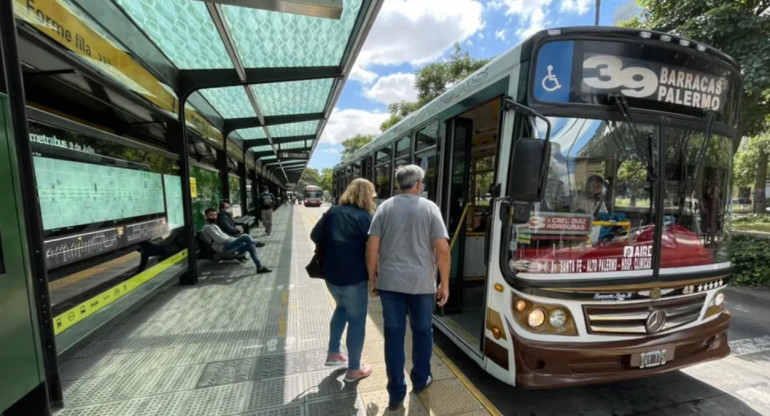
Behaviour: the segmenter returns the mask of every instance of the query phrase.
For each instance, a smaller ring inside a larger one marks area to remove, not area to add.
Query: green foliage
[[[380,127],[381,131],[385,131],[411,113],[417,110],[442,94],[449,88],[470,75],[488,63],[489,59],[474,59],[468,52],[463,50],[459,44],[455,44],[453,53],[447,62],[433,62],[419,69],[416,74],[415,85],[418,91],[418,102],[405,102],[390,104],[389,109],[391,117],[382,123]]]
[[[369,135],[357,134],[357,135],[342,142],[343,150],[341,160],[346,161],[359,149],[363,147],[374,139],[374,135]]]
[[[766,214],[750,214],[752,215],[747,215],[739,217],[732,219],[732,223],[763,223],[770,224],[770,215]]]
[[[754,285],[765,285],[770,284],[770,238],[747,236],[742,235],[733,237],[730,243],[730,251],[729,255],[733,268],[734,283]]]
[[[320,180],[318,184],[320,186],[325,190],[331,192],[333,185],[333,169],[329,168],[323,168],[320,176]]]
[[[739,135],[755,136],[766,130],[767,116],[770,112],[770,31],[770,16],[761,14],[770,4],[769,0],[640,0],[639,4],[643,9],[642,18],[628,23],[639,27],[669,32],[710,45],[726,53],[736,59],[740,63],[743,82],[743,93],[739,126]]]
[[[739,187],[750,187],[754,185],[755,177],[757,170],[757,165],[759,158],[759,152],[762,151],[766,153],[770,153],[770,133],[765,135],[757,136],[750,138],[748,145],[743,149],[739,150],[735,155],[734,160],[733,172],[734,184]]]

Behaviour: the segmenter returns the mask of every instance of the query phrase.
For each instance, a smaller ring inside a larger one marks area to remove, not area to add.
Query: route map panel
[[[150,172],[34,156],[34,162],[43,223],[45,231],[68,227],[142,216],[164,212],[164,194],[161,174]]]

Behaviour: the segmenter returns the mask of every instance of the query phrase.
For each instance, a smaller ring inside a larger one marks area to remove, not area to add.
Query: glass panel
[[[233,210],[233,217],[238,217],[242,215],[241,197],[240,188],[240,178],[233,176],[228,176],[229,182],[230,192],[229,199],[231,207]]]
[[[253,147],[250,149],[251,151],[256,153],[258,152],[273,151],[273,149],[272,145],[267,144],[269,145],[264,145]]]
[[[266,139],[267,137],[262,127],[253,128],[243,129],[237,130],[237,132],[241,137],[241,138],[245,140],[258,139]]]
[[[435,145],[437,144],[438,136],[438,121],[435,122],[418,131],[415,137],[416,139],[416,144],[415,151],[419,151]]]
[[[411,138],[407,137],[397,142],[396,147],[396,157],[405,155],[409,154],[409,150],[411,141]]]
[[[320,121],[307,121],[305,122],[292,123],[269,126],[268,129],[273,137],[288,137],[308,135],[315,135]]]
[[[654,230],[654,204],[652,189],[648,180],[648,163],[658,141],[657,126],[582,119],[553,118],[552,155],[545,197],[543,201],[536,204],[529,224],[515,226],[512,233],[511,247],[516,252],[508,266],[520,272],[533,273],[577,273],[652,270],[652,245]]]
[[[234,87],[229,87],[210,89],[205,89],[200,91],[201,93],[220,114],[224,118],[256,117],[253,107],[242,86],[236,86]]]
[[[423,195],[426,198],[437,203],[437,189],[436,185],[438,164],[437,163],[437,156],[435,148],[433,150],[422,153],[415,156],[415,163],[421,167],[425,172]]]
[[[342,58],[361,6],[362,0],[344,0],[342,17],[338,20],[260,10],[243,7],[223,6],[225,20],[230,28],[236,47],[246,67],[284,67],[335,66],[340,65]]]
[[[377,196],[377,200],[380,201],[387,199],[391,196],[391,168],[390,164],[386,164],[375,167],[375,185]]]
[[[196,186],[196,196],[192,202],[194,226],[196,230],[200,230],[205,224],[204,213],[206,209],[211,208],[218,209],[218,205],[221,197],[221,181],[218,172],[211,170],[205,169],[195,166],[190,166],[190,178],[195,178]]]
[[[305,149],[306,147],[306,143],[303,139],[303,141],[284,143],[280,145],[281,150],[298,149]]]
[[[270,156],[266,156],[261,158],[261,160],[265,161],[266,160],[274,160],[278,158],[274,155]]]
[[[184,0],[115,0],[138,25],[169,58],[179,69],[224,68],[232,68],[233,66],[214,24],[211,19],[204,2]]]
[[[376,160],[378,163],[383,162],[390,161],[391,157],[391,147],[385,147],[387,148],[380,149],[377,151],[376,156]]]
[[[666,179],[664,191],[664,230],[662,238],[661,268],[697,266],[728,261],[727,246],[729,235],[724,228],[730,200],[730,182],[732,143],[728,138],[716,135],[707,140],[704,133],[685,129],[668,127],[666,140],[668,147],[667,152]]]
[[[321,79],[319,80],[310,80],[252,85],[251,87],[255,94],[260,105],[261,110],[264,116],[315,113],[323,112],[329,97],[333,83],[333,79]]]

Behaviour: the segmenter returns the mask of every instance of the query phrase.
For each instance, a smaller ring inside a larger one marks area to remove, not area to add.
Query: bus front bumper
[[[727,335],[730,317],[729,313],[725,311],[715,319],[695,327],[649,338],[595,343],[546,343],[529,341],[514,335],[517,385],[526,388],[550,388],[612,382],[659,374],[683,368],[698,363],[724,357],[730,354]],[[662,365],[643,369],[632,365],[643,352],[674,348],[674,359]]]

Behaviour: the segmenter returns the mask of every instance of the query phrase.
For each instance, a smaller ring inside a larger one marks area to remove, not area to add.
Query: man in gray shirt
[[[256,244],[252,237],[247,234],[243,234],[236,238],[228,235],[221,230],[217,224],[217,210],[210,208],[205,211],[205,216],[207,223],[202,230],[204,237],[211,245],[213,250],[217,252],[226,254],[248,252],[250,256],[257,268],[257,274],[269,273],[273,271],[262,265],[257,255]]]
[[[398,168],[395,175],[396,182],[402,193],[387,200],[378,208],[372,220],[367,247],[367,264],[371,293],[381,297],[384,322],[386,367],[388,378],[389,408],[393,410],[400,408],[406,395],[404,341],[406,326],[406,313],[410,318],[413,340],[413,367],[410,376],[415,392],[420,393],[431,383],[430,362],[432,351],[432,315],[434,295],[439,307],[444,306],[449,298],[448,282],[451,263],[447,232],[438,205],[422,197],[424,171],[414,164]],[[435,279],[437,265],[441,280],[437,291]]]

